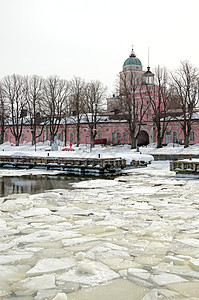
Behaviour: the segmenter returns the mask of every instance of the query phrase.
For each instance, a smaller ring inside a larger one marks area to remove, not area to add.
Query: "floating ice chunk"
[[[144,296],[141,300],[154,300],[158,299],[158,293],[156,289],[155,289],[151,291]]]
[[[73,187],[75,188],[88,189],[93,188],[91,189],[98,188],[102,188],[111,186],[115,186],[118,185],[118,181],[116,180],[110,180],[100,179],[96,179],[98,180],[94,180],[84,181],[72,184]]]
[[[177,239],[178,242],[188,245],[194,247],[199,247],[199,239],[192,238],[189,238],[185,239]]]
[[[124,247],[111,243],[103,243],[91,249],[87,252],[87,257],[91,259],[99,259],[111,257],[129,258],[130,257],[129,250],[128,248]]]
[[[26,274],[30,276],[40,275],[41,274],[51,272],[55,272],[59,270],[65,270],[75,266],[76,264],[75,260],[72,258],[64,258],[60,259],[54,258],[45,258],[40,260],[39,260],[33,268],[29,270]]]
[[[14,240],[17,243],[25,243],[23,242],[31,243],[42,242],[57,241],[66,238],[68,239],[78,237],[82,235],[76,233],[72,231],[67,231],[63,232],[46,230],[40,230],[33,233],[19,237]]]
[[[151,278],[152,282],[160,286],[168,285],[168,284],[181,282],[185,282],[189,281],[177,275],[166,273],[162,273],[164,274],[156,275],[152,276]]]
[[[187,299],[192,300],[198,300],[199,290],[199,281],[193,281],[191,282],[187,282],[179,283],[169,284],[167,287],[168,289],[179,293],[182,298],[183,296]]]
[[[48,289],[50,290],[44,289],[46,290],[40,290],[38,291],[36,297],[35,295],[34,300],[40,300],[53,299],[53,297],[55,297],[59,291],[60,290],[54,289]]]
[[[199,271],[199,259],[191,259],[189,262],[189,264],[195,271]]]
[[[6,244],[1,242],[0,245],[0,251],[4,251],[9,249],[13,247],[15,244],[11,242],[12,243],[6,243]]]
[[[67,247],[68,246],[72,246],[77,244],[81,244],[94,241],[98,240],[97,238],[91,237],[78,237],[80,238],[64,239],[62,241],[63,246]]]
[[[85,258],[86,254],[83,252],[78,252],[76,255],[76,260],[81,261],[83,261]]]
[[[58,294],[57,295],[54,299],[53,297],[53,300],[67,300],[68,298],[66,294],[64,293],[60,293]]]
[[[117,227],[113,226],[107,226],[109,227],[105,227],[104,231],[107,232],[116,231]]]
[[[1,219],[0,220],[0,226],[1,230],[3,230],[7,228],[7,224],[5,220]]]
[[[41,275],[43,276],[39,276],[28,278],[27,278],[18,282],[17,282],[11,286],[12,291],[13,291],[18,295],[30,295],[39,290],[52,289],[56,288],[55,281],[55,276],[53,275]]]
[[[134,209],[139,210],[146,210],[144,209],[148,210],[153,209],[153,206],[148,204],[147,202],[138,202],[140,203],[136,203],[133,207]]]
[[[23,252],[19,254],[5,255],[0,255],[0,265],[11,264],[19,261],[24,259],[28,259],[32,257],[33,255],[33,253]]]
[[[170,298],[180,296],[180,294],[174,291],[171,291],[167,289],[158,289],[158,292],[162,295],[167,298]]]
[[[41,215],[44,216],[42,215],[47,215],[51,214],[51,211],[47,208],[31,208],[28,210],[22,211],[18,213],[20,216],[25,217],[29,217]]]
[[[174,265],[183,265],[185,262],[185,260],[174,256],[165,256],[165,261],[171,263],[169,262],[173,262]]]
[[[87,216],[93,212],[89,210],[85,210],[78,207],[58,207],[56,212],[53,213],[55,214],[62,215],[67,216],[67,215],[72,217],[74,215],[78,215]]]
[[[58,202],[57,201],[61,196],[59,192],[46,192],[44,193],[34,194],[29,196],[29,199],[34,200],[34,201],[40,199],[45,198],[43,199],[48,199],[48,201],[54,200],[54,202]]]
[[[59,280],[67,282],[67,281],[79,283],[93,286],[103,282],[106,282],[110,280],[115,279],[120,277],[119,274],[111,270],[110,268],[103,264],[98,262],[93,262],[93,265],[88,265],[88,263],[82,263],[82,265],[80,269],[79,268],[79,272],[77,268],[77,271],[73,269],[66,272],[57,277],[58,282]]]
[[[171,206],[165,210],[160,210],[158,214],[163,217],[171,220],[180,219],[184,220],[191,219],[199,215],[199,213],[197,209],[189,208],[181,208],[181,206],[180,205],[172,207],[173,206]]]
[[[129,268],[128,271],[128,275],[137,277],[141,279],[148,280],[150,276],[150,273],[147,271],[143,269]]]
[[[96,286],[92,288],[82,289],[74,293],[68,295],[68,298],[75,300],[91,299],[116,300],[137,300],[142,298],[145,294],[149,292],[149,290],[148,289],[124,279],[117,279],[102,285]]]
[[[26,271],[31,267],[28,265],[14,265],[10,266],[6,265],[4,266],[0,266],[0,283],[4,282],[9,282],[18,281],[24,279]],[[0,288],[1,290],[1,286]]]
[[[96,272],[95,267],[93,262],[82,262],[78,265],[77,270],[78,273],[91,274],[96,274]]]
[[[156,255],[150,256],[152,255],[148,256],[144,256],[140,255],[141,256],[137,256],[135,259],[135,262],[138,263],[142,265],[151,266],[155,266],[161,262],[163,260],[159,257],[154,256]]]

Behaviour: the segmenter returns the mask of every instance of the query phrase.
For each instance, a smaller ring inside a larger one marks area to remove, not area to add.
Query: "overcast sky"
[[[148,66],[148,46],[150,55],[150,65],[152,70],[158,65],[167,67],[171,70],[177,68],[182,60],[188,60],[199,68],[199,0],[79,0],[0,0],[0,78],[12,74],[31,75],[35,74],[45,77],[56,75],[69,80],[74,76],[80,76],[87,81],[94,80],[99,80],[108,87],[110,93],[114,92],[114,86],[117,76],[122,69],[122,65],[129,54],[133,44],[136,55],[141,60],[144,70]]]

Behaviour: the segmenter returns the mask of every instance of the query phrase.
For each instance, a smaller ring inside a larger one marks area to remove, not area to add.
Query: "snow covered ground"
[[[35,146],[32,146],[31,143],[27,143],[21,144],[17,148],[14,144],[6,143],[0,146],[0,155],[9,155],[22,156],[26,155],[37,156],[51,156],[55,157],[59,156],[66,157],[93,157],[97,158],[99,154],[101,158],[114,157],[121,157],[125,159],[129,162],[133,159],[138,160],[142,160],[149,161],[152,159],[151,155],[154,154],[199,154],[199,144],[193,145],[187,148],[184,148],[183,145],[173,144],[172,143],[162,148],[158,149],[156,148],[156,144],[151,144],[146,147],[140,147],[138,152],[136,149],[130,149],[130,145],[109,146],[105,146],[95,145],[95,147],[91,149],[89,144],[87,145],[81,145],[78,147],[73,146],[74,151],[60,151],[66,147],[62,146],[58,146],[58,151],[51,151],[51,147],[48,141],[44,143],[37,143],[35,152]]]
[[[39,142],[36,147],[36,152],[35,147],[30,144],[24,143],[17,147],[10,143],[6,143],[0,146],[0,155],[25,156],[38,156],[47,157],[45,156],[54,157],[69,157],[73,158],[77,157],[90,158],[99,158],[99,154],[101,158],[109,158],[120,157],[126,159],[128,165],[133,160],[131,159],[147,161],[148,162],[153,160],[152,156],[148,154],[141,154],[135,150],[131,150],[129,145],[119,146],[103,146],[97,145],[91,149],[89,145],[82,145],[79,147],[72,146],[73,151],[62,151],[62,149],[70,147],[64,147],[58,146],[58,151],[51,151],[51,147],[48,142],[44,144]]]
[[[67,295],[68,300],[145,300],[170,299],[175,300],[186,299],[195,300],[199,299],[199,199],[198,180],[177,179],[174,172],[169,172],[169,162],[152,162],[148,167],[131,170],[126,174],[108,179],[99,179],[72,183],[75,189],[69,190],[63,188],[32,195],[26,194],[14,194],[0,198],[0,299],[5,300],[52,300],[60,293]],[[125,146],[97,149],[91,154],[119,155],[139,155]],[[0,154],[28,153],[35,156],[33,148],[27,145],[16,147],[4,144],[0,149]],[[152,147],[140,149],[144,156],[159,151]],[[37,146],[37,155],[46,155],[45,146]],[[49,151],[50,155],[69,155],[64,151]],[[90,154],[90,149],[82,146],[78,153]],[[165,151],[172,151],[173,147],[166,147]],[[27,170],[19,170],[25,174]]]

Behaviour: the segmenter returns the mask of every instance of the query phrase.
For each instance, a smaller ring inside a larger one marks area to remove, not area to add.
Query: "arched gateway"
[[[148,145],[149,143],[149,136],[147,132],[143,130],[142,129],[137,137],[137,145],[140,146]]]

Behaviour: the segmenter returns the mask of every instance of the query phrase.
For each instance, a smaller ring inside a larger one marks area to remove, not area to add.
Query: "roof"
[[[126,59],[123,65],[123,66],[132,65],[142,66],[141,62],[136,56],[133,49],[132,48],[131,54],[130,52],[129,58]]]

